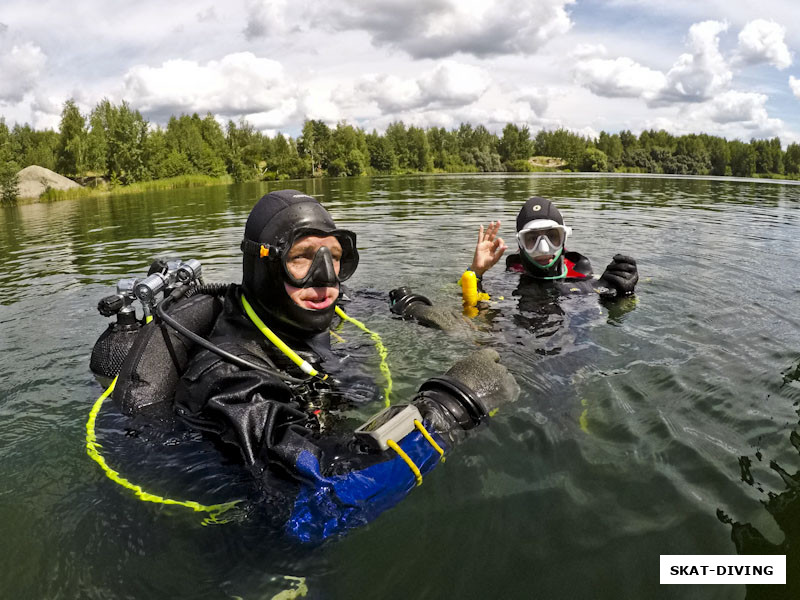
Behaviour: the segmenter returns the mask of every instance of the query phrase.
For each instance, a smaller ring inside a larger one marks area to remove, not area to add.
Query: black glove
[[[413,319],[426,326],[445,331],[470,328],[470,323],[459,313],[450,309],[433,306],[429,299],[419,294],[414,294],[408,287],[401,287],[390,291],[390,298],[391,312],[407,319]]]
[[[499,407],[518,398],[520,389],[513,377],[503,365],[499,364],[499,355],[495,350],[486,348],[475,352],[459,361],[442,376],[429,379],[423,383],[414,402],[430,409],[427,414],[441,434],[456,425],[463,430],[471,429],[479,424]],[[430,415],[431,411],[439,414]]]
[[[633,258],[622,254],[618,254],[613,257],[612,261],[607,267],[600,279],[600,281],[616,291],[618,296],[633,295],[635,285],[639,280],[636,262]]]

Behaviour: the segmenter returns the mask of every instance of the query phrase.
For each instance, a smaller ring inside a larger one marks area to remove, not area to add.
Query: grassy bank
[[[63,200],[69,200],[95,196],[133,194],[154,191],[220,185],[227,185],[233,183],[232,178],[228,175],[220,177],[212,177],[204,175],[184,175],[175,177],[134,183],[126,186],[105,184],[75,188],[67,190],[58,190],[48,189],[38,198],[26,198],[17,200],[19,204],[42,202],[53,202]]]

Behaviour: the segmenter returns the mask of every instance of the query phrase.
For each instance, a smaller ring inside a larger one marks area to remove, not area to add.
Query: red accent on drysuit
[[[587,277],[587,275],[574,270],[575,263],[571,261],[565,257],[564,259],[564,263],[567,267],[567,271],[566,278],[577,278],[581,279]]]
[[[574,270],[575,263],[564,256],[564,263],[567,268],[566,279],[582,279],[587,277],[587,275]],[[525,272],[525,268],[522,263],[522,259],[520,256],[520,262],[509,265],[509,270],[520,273]]]

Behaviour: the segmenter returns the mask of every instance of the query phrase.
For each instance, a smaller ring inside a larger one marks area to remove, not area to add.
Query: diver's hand
[[[395,288],[390,293],[391,312],[407,319],[413,319],[426,326],[447,331],[470,328],[471,326],[468,320],[464,318],[462,314],[451,309],[433,306],[430,300],[423,296],[414,293],[407,287]]]
[[[518,398],[520,391],[519,385],[505,367],[499,363],[499,355],[495,349],[486,348],[474,352],[468,356],[460,360],[447,371],[444,375],[454,378],[471,389],[484,408],[486,413],[490,414],[499,407]]]
[[[472,263],[469,270],[475,272],[478,277],[482,277],[485,272],[497,263],[507,248],[508,248],[502,238],[496,237],[501,225],[500,221],[492,221],[486,229],[481,225],[479,231],[478,239]]]
[[[635,259],[628,256],[617,254],[601,276],[600,280],[616,291],[618,296],[632,295],[639,278]]]

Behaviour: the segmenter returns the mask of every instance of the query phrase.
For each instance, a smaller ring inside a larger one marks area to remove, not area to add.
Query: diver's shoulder
[[[564,253],[565,263],[568,269],[567,279],[590,279],[593,273],[590,261],[585,255],[575,251],[565,251]]]

